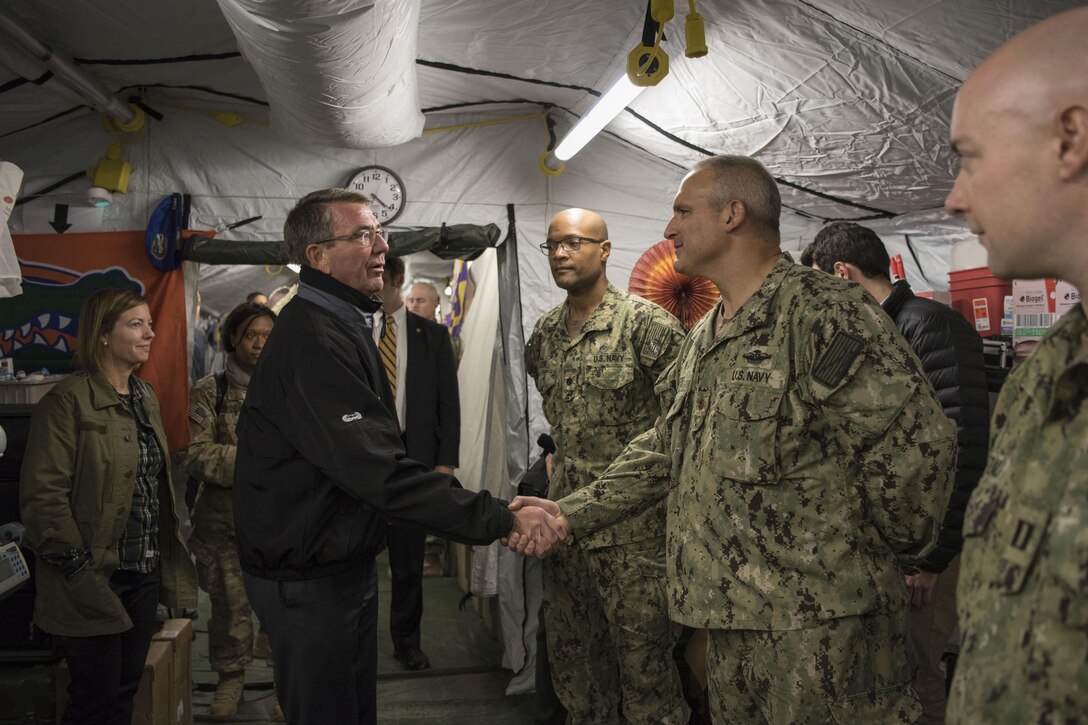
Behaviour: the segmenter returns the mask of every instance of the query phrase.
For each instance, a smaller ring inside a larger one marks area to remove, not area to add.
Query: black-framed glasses
[[[544,255],[554,255],[560,246],[568,253],[575,253],[583,244],[592,243],[601,243],[605,240],[574,236],[556,240],[548,240],[538,246]]]
[[[377,236],[386,239],[384,230],[379,227],[374,229],[364,229],[348,234],[338,236],[314,242],[316,244],[334,243],[340,241],[349,241],[359,243],[367,246],[372,245]]]

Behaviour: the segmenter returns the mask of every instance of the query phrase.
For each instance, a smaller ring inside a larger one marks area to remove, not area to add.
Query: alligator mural
[[[83,273],[57,266],[20,261],[23,277],[23,294],[6,299],[0,307],[0,354],[14,359],[16,369],[30,372],[46,368],[52,373],[72,372],[80,308],[84,300],[96,291],[106,288],[128,288],[145,295],[144,285],[121,268],[116,267]]]

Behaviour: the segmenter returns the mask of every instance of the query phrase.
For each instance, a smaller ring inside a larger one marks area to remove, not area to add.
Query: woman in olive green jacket
[[[147,300],[128,290],[106,289],[93,294],[82,306],[76,358],[82,369],[59,382],[34,408],[19,490],[27,541],[37,555],[35,618],[37,626],[57,637],[71,673],[65,723],[130,723],[133,702],[155,625],[156,605],[196,606],[195,570],[181,536],[171,482],[169,456],[156,397],[151,387],[133,375],[147,359],[154,336]]]

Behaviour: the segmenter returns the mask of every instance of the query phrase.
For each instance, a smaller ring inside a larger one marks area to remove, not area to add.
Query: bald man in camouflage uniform
[[[615,288],[604,274],[611,246],[604,220],[593,212],[571,208],[552,219],[544,246],[557,285],[568,292],[567,300],[540,318],[526,348],[526,366],[542,395],[544,409],[557,449],[549,494],[556,499],[592,482],[633,437],[651,425],[661,410],[653,383],[675,355],[684,332],[676,318],[658,306]],[[664,507],[659,505],[567,548],[544,562],[544,611],[553,685],[575,723],[617,723],[622,719],[632,723],[686,723],[688,712],[671,652],[680,630],[668,620],[664,583]]]
[[[863,288],[794,264],[779,248],[779,195],[774,181],[758,162],[742,157],[714,157],[698,164],[682,183],[666,233],[677,247],[677,271],[709,277],[721,291],[722,301],[691,330],[674,362],[657,385],[665,411],[653,428],[636,438],[598,481],[558,501],[560,520],[580,538],[663,498],[668,481],[666,558],[672,619],[709,632],[709,699],[715,723],[913,722],[922,710],[912,690],[905,626],[906,591],[901,566],[917,563],[933,546],[952,483],[955,434],[917,360],[886,315]]]
[[[1053,325],[1031,355],[1005,381],[993,417],[989,464],[966,509],[958,599],[963,641],[949,698],[948,720],[957,723],[1088,723],[1088,305],[1082,296],[1088,289],[1088,8],[1082,7],[1045,20],[1010,40],[968,77],[956,98],[951,125],[952,148],[964,161],[945,208],[963,218],[988,251],[988,267],[1003,279],[1061,276],[1081,290],[1081,302]]]

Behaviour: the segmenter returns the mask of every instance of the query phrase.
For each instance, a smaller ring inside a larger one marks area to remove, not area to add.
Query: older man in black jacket
[[[276,664],[275,683],[288,721],[296,725],[375,723],[377,590],[374,556],[382,549],[386,518],[464,542],[480,544],[523,530],[551,541],[555,539],[540,508],[523,517],[487,494],[462,490],[452,477],[406,457],[398,423],[386,405],[391,392],[370,332],[388,245],[365,196],[345,189],[329,189],[308,194],[289,212],[283,233],[290,259],[302,265],[298,294],[283,310],[254,371],[237,427],[238,443],[233,492],[237,539],[247,594],[268,633]]]
[[[907,584],[913,601],[907,624],[919,665],[915,686],[925,711],[918,723],[939,723],[944,721],[945,681],[939,662],[956,624],[955,593],[963,538],[961,533],[966,505],[985,468],[988,446],[989,401],[980,336],[966,319],[946,305],[915,295],[905,279],[892,284],[889,274],[889,256],[880,238],[872,230],[851,222],[835,222],[823,228],[800,257],[803,264],[861,284],[883,307],[920,360],[946,415],[958,425],[958,451],[955,484],[935,547],[918,572],[907,576]]]

